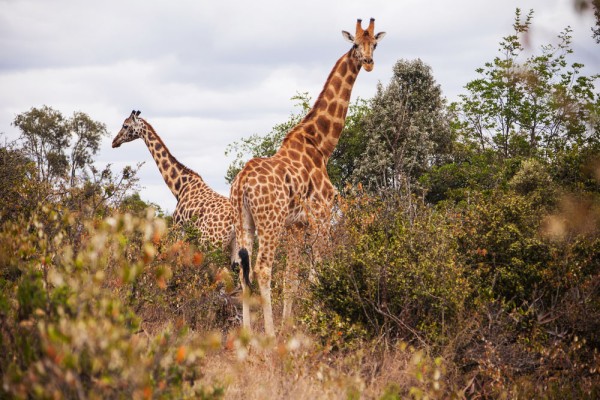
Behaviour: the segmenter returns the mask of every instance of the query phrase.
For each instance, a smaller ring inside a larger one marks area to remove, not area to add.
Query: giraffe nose
[[[364,59],[364,64],[368,65],[372,65],[373,63],[373,59],[370,57]]]

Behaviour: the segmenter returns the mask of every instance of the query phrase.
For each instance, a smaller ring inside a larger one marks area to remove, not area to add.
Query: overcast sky
[[[224,195],[230,192],[223,175],[232,159],[224,156],[228,144],[255,133],[268,133],[273,125],[285,121],[294,109],[291,97],[297,92],[307,92],[315,99],[335,62],[350,46],[342,37],[341,30],[354,31],[356,19],[376,18],[375,30],[388,32],[374,53],[375,67],[372,72],[360,72],[351,99],[373,97],[378,81],[386,86],[391,77],[393,63],[400,59],[420,59],[432,67],[434,76],[447,99],[455,100],[465,84],[476,77],[475,69],[497,56],[498,42],[510,33],[516,7],[535,11],[530,45],[535,51],[541,44],[555,43],[557,34],[568,25],[573,28],[575,59],[586,64],[588,74],[600,72],[600,46],[593,41],[590,29],[594,24],[593,15],[575,13],[573,0],[433,0],[291,1],[273,0],[229,1],[178,0],[152,1],[0,0],[0,131],[4,140],[17,138],[19,133],[11,124],[17,114],[45,105],[61,111],[67,118],[79,110],[106,124],[110,133],[105,139],[96,160],[100,166],[110,162],[117,169],[144,161],[140,176],[142,198],[158,204],[166,211],[173,212],[176,202],[161,177],[144,143],[140,139],[112,150],[110,142],[132,109],[140,109],[178,160],[198,172],[211,187]]]

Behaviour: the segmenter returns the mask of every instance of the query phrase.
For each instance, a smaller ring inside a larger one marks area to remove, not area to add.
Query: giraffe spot
[[[316,149],[314,147],[310,146],[305,149],[305,154],[312,159],[313,159],[317,158],[318,154]]]
[[[157,143],[154,144],[154,147],[156,151],[160,151],[163,147],[162,144],[161,144],[157,142]]]
[[[305,167],[310,168],[312,165],[313,164],[310,159],[309,156],[305,155],[303,155],[302,158],[302,162]]]
[[[330,122],[327,118],[323,116],[319,116],[316,122],[317,126],[319,130],[325,133],[328,133],[330,128]]]
[[[337,103],[335,102],[331,102],[328,108],[328,113],[335,116],[337,108]]]
[[[334,122],[333,125],[333,132],[336,133],[341,132],[343,128],[343,124],[338,122]]]
[[[174,186],[176,190],[176,191],[180,191],[179,190],[181,186],[181,182],[179,179],[175,182]]]
[[[169,163],[166,159],[162,161],[161,165],[164,171],[168,170],[169,166]]]
[[[327,107],[328,101],[323,98],[319,97],[316,101],[311,112],[317,110],[324,109]]]
[[[177,172],[175,168],[172,168],[170,172],[170,176],[173,180],[174,179],[177,177]]]
[[[344,88],[341,94],[341,98],[345,100],[345,101],[349,101],[351,94],[351,90],[347,88]]]
[[[335,143],[334,143],[330,140],[326,140],[328,141],[324,141],[323,146],[323,150],[325,154],[332,154],[335,148]]]
[[[289,156],[290,160],[295,161],[300,159],[300,154],[302,153],[294,150],[289,152]]]
[[[338,77],[334,77],[331,81],[331,86],[334,88],[335,92],[339,92],[342,82],[342,80]]]
[[[259,175],[258,178],[259,183],[264,184],[267,182],[267,177],[264,175]]]
[[[348,66],[346,61],[344,61],[340,64],[339,69],[339,73],[343,76],[345,76],[348,70]]]
[[[353,85],[355,81],[357,75],[351,74],[346,77],[345,82],[350,85]]]
[[[302,150],[302,145],[299,141],[295,140],[294,140],[290,142],[290,147],[295,150],[300,151]]]
[[[312,181],[314,182],[316,188],[320,188],[322,184],[323,179],[323,175],[321,171],[317,170],[315,170],[315,172],[312,177]]]
[[[306,126],[304,130],[305,130],[306,134],[311,135],[309,136],[314,136],[316,132],[316,129],[314,125],[312,124],[310,124]]]
[[[326,100],[330,100],[334,98],[335,97],[335,93],[330,89],[328,88],[325,92],[324,96]]]
[[[162,158],[167,157],[167,152],[168,151],[164,150],[161,152],[161,156],[164,157]]]
[[[336,118],[343,118],[345,117],[346,107],[340,106],[337,110]]]

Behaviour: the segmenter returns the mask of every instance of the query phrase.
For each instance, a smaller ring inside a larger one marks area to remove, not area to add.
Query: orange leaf
[[[200,266],[204,258],[204,257],[203,253],[199,252],[195,252],[193,256],[193,258],[192,262],[194,266]]]
[[[184,346],[180,346],[177,351],[176,358],[176,362],[180,364],[185,360],[186,352],[186,347]]]

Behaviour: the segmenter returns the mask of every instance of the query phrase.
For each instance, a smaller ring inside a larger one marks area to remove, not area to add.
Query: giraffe
[[[177,200],[177,205],[173,214],[173,220],[176,225],[181,225],[191,220],[200,233],[202,242],[221,246],[225,252],[229,248],[233,260],[235,256],[235,240],[233,226],[233,208],[228,198],[219,194],[210,188],[197,173],[180,163],[170,152],[152,126],[145,120],[139,116],[140,112],[134,110],[125,120],[121,129],[112,142],[112,148],[118,148],[122,144],[140,138],[144,140],[165,182]]]
[[[239,250],[236,262],[241,263],[240,276],[243,292],[243,328],[251,330],[249,301],[251,273],[257,277],[263,307],[265,334],[275,337],[271,300],[271,272],[275,251],[284,232],[290,233],[296,228],[309,225],[309,218],[314,218],[318,225],[328,226],[334,199],[335,190],[327,174],[326,165],[336,146],[343,128],[353,86],[361,67],[370,72],[374,65],[372,55],[377,43],[384,37],[385,31],[374,35],[374,21],[372,17],[368,29],[362,30],[361,19],[357,19],[355,36],[343,30],[342,36],[352,44],[352,48],[336,62],[312,108],[301,122],[289,131],[277,153],[270,158],[255,158],[247,162],[232,184],[230,197],[235,213],[234,222],[236,238]],[[291,312],[291,301],[297,285],[295,266],[288,262],[286,270],[286,279],[296,280],[287,289],[284,285],[284,322]],[[252,249],[255,233],[258,238],[258,251],[255,268],[250,270]]]

